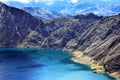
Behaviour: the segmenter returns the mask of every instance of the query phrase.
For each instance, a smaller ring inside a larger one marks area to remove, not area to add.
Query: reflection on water
[[[75,63],[69,59],[73,56],[65,52],[59,50],[55,50],[41,49],[42,50],[36,49],[19,49],[13,48],[15,49],[0,49],[0,80],[114,80],[114,79],[104,74],[98,74],[92,73],[91,69],[88,66],[76,63]]]

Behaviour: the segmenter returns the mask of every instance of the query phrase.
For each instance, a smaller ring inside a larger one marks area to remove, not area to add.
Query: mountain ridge
[[[28,4],[22,3],[15,1],[17,2],[13,1],[10,1],[6,2],[6,4],[16,7],[23,9],[21,8],[26,7],[32,6],[35,7],[41,7],[47,10],[52,11],[57,13],[66,14],[73,16],[77,15],[78,14],[84,14],[93,12],[94,14],[102,16],[109,16],[116,15],[120,13],[120,1],[116,0],[117,1],[106,0],[108,1],[96,0],[98,1],[94,0],[86,0],[88,1],[82,0],[77,0],[79,1],[75,3],[71,3],[73,2],[67,0],[67,1],[62,0],[60,2],[59,0],[51,2],[51,4],[50,5],[46,4],[50,2],[48,1],[49,2],[43,2],[41,1],[37,3],[33,1],[29,2]],[[63,5],[58,5],[61,4]]]

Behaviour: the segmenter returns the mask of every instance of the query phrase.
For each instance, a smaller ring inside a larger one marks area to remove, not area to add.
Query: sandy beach
[[[110,73],[106,72],[103,66],[98,63],[98,62],[87,56],[84,56],[84,53],[80,51],[76,51],[72,52],[73,56],[75,57],[71,59],[74,61],[80,63],[89,65],[93,71],[93,72],[98,73],[105,73],[105,72],[109,74],[107,75],[109,75],[116,78],[116,80],[120,80],[120,74],[117,72]]]

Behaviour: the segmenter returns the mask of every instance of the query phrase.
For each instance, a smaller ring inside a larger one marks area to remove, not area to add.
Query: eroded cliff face
[[[71,18],[65,17],[50,19],[42,21],[43,20],[38,20],[38,19],[25,12],[22,10],[7,6],[5,4],[1,3],[0,4],[0,47],[26,47],[45,48],[59,49],[71,51],[78,50],[83,51],[86,56],[90,56],[91,57],[95,60],[101,63],[105,67],[106,71],[112,72],[117,71],[119,72],[120,70],[120,22],[120,15],[113,16],[109,17],[99,17],[95,15],[91,14],[83,15],[78,15],[77,17]]]
[[[0,2],[0,46],[3,47],[7,47],[16,46],[17,44],[22,42],[29,33],[33,30],[41,32],[43,31],[40,31],[42,27],[42,23],[43,25],[42,21],[37,19],[24,11],[16,8],[10,7]]]

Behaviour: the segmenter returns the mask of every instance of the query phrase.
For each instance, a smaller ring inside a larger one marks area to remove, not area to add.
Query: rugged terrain
[[[43,21],[34,17],[30,14],[22,10],[12,7],[10,7],[0,2],[0,47],[26,47],[45,48],[60,49],[64,50],[71,51],[71,52],[77,50],[84,52],[84,55],[88,56],[95,60],[104,66],[105,70],[111,73],[114,72],[120,72],[120,24],[120,15],[113,16],[107,17],[97,16],[91,13],[90,14],[73,16],[75,17],[71,18],[67,17],[56,18],[44,20]]]

